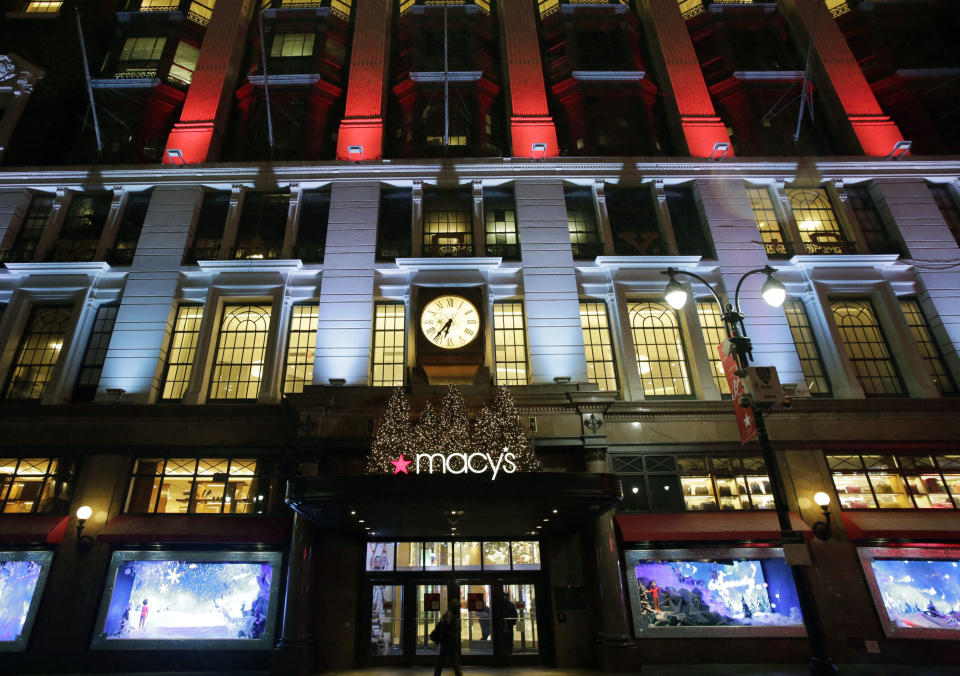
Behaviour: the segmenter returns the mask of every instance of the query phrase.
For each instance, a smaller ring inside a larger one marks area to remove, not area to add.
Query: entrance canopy
[[[488,475],[329,475],[297,478],[288,482],[286,503],[324,527],[345,530],[361,536],[411,538],[439,536],[468,537],[500,536],[515,537],[570,531],[615,507],[623,497],[620,479],[610,474],[566,473],[515,473],[498,476],[494,481]]]

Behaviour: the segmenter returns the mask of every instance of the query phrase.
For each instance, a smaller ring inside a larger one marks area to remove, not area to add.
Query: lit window
[[[867,396],[899,395],[903,393],[903,388],[896,366],[884,337],[876,314],[871,303],[866,300],[844,300],[831,303],[833,317],[852,365],[858,376],[861,386]]]
[[[496,367],[495,380],[497,385],[526,385],[528,381],[527,376],[527,361],[523,304],[519,302],[496,302],[493,306],[495,360]]]
[[[330,5],[331,13],[345,20],[349,19],[351,11],[352,0],[330,0]]]
[[[668,396],[692,396],[693,392],[677,313],[663,302],[635,302],[629,304],[628,308],[638,368],[645,395],[649,397]]]
[[[930,184],[929,188],[933,196],[939,210],[946,223],[950,229],[957,243],[960,244],[960,210],[954,197],[951,193],[951,186],[940,184]]]
[[[705,12],[702,0],[678,0],[679,7],[683,18],[687,20]]]
[[[802,302],[798,300],[788,300],[784,305],[784,309],[801,365],[802,371],[809,391],[812,396],[828,396],[831,392],[830,384],[825,372],[821,356],[809,320]]]
[[[181,399],[189,384],[193,365],[203,311],[203,306],[185,304],[178,307],[169,345],[161,390],[161,399],[168,400]]]
[[[63,3],[59,1],[32,1],[27,3],[24,11],[28,13],[58,13]]]
[[[938,345],[934,340],[928,324],[917,301],[912,299],[901,299],[900,305],[912,335],[924,361],[928,375],[942,394],[956,394],[956,387],[947,369]]]
[[[68,507],[73,484],[75,468],[74,463],[50,458],[0,458],[0,513],[48,513],[65,512]]]
[[[484,213],[486,253],[490,256],[497,256],[507,259],[519,259],[520,253],[517,230],[516,211],[512,191],[498,188],[484,189]]]
[[[726,395],[730,394],[728,383],[724,371],[721,358],[719,354],[718,347],[727,337],[720,309],[716,302],[712,299],[697,300],[697,311],[700,325],[707,353],[711,366],[714,381],[721,394]]]
[[[219,334],[215,361],[210,384],[210,398],[214,400],[255,400],[259,393],[265,360],[267,343],[269,334],[271,309],[270,305],[244,305],[225,305]]]
[[[842,509],[899,509],[908,508],[931,509],[951,509],[960,508],[960,455],[857,454],[853,455],[828,455],[827,459],[840,504]]]
[[[5,395],[6,399],[37,400],[42,398],[52,378],[68,333],[71,317],[70,308],[48,307],[36,307],[32,310],[11,367]]]
[[[141,459],[135,463],[125,508],[126,513],[230,514],[263,513],[267,508],[269,483],[258,475],[258,461],[251,458],[159,458]]]
[[[601,302],[580,302],[580,315],[585,352],[588,382],[597,384],[600,391],[618,391],[618,387],[613,348],[607,312],[606,304]]]
[[[603,247],[597,224],[593,194],[589,188],[566,188],[565,193],[568,226],[571,245],[574,258],[592,258],[603,254]]]
[[[846,1],[847,0],[824,0],[826,6],[834,17],[838,17],[851,11]]]
[[[538,0],[539,17],[543,18],[559,10],[560,0]]]
[[[422,250],[425,256],[440,256],[467,257],[473,255],[473,214],[470,207],[472,201],[466,191],[438,191],[429,192],[424,198]]]
[[[181,0],[141,0],[140,7],[140,11],[170,11],[178,9]]]
[[[786,191],[791,208],[799,229],[802,242],[808,254],[836,254],[853,253],[853,249],[844,236],[826,191],[821,188],[811,188],[809,189],[787,189]]]
[[[73,401],[89,401],[94,399],[114,326],[119,306],[114,304],[100,306],[97,312],[84,355],[83,361],[76,384]]]
[[[312,33],[279,33],[274,36],[271,48],[270,57],[298,57],[309,56],[313,54],[314,36]]]
[[[415,4],[416,0],[399,0],[400,10],[401,15],[411,9]]]
[[[303,391],[304,386],[312,383],[319,314],[319,308],[316,303],[292,306],[283,388],[283,394],[299,393]]]
[[[404,382],[405,362],[405,308],[403,304],[395,303],[376,303],[375,310],[372,370],[372,386],[402,386]]]
[[[139,38],[127,38],[124,44],[119,57],[119,61],[156,61],[160,59],[167,40],[167,37],[141,37]]]
[[[182,41],[178,45],[169,72],[170,78],[181,82],[188,85],[191,83],[193,73],[196,67],[200,51],[197,47]]]
[[[769,192],[766,188],[748,187],[747,192],[755,219],[767,254],[771,256],[786,255],[790,253]]]
[[[187,15],[189,19],[202,26],[206,26],[212,17],[212,12],[215,5],[215,0],[204,0],[203,2],[193,1],[190,5]]]

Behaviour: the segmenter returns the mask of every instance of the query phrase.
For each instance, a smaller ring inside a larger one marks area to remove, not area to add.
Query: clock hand
[[[450,329],[452,325],[452,318],[447,320],[447,321],[437,334],[438,339],[441,334],[445,333],[448,335]]]

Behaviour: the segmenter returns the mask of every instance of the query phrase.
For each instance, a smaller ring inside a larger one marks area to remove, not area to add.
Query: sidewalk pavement
[[[719,664],[715,665],[651,665],[643,667],[641,673],[653,676],[809,676],[809,666],[801,664]],[[935,667],[904,665],[838,665],[840,676],[960,676],[960,667]],[[574,669],[463,667],[464,676],[625,676],[629,675]],[[356,670],[319,672],[316,676],[430,676],[433,667],[413,668],[373,668]],[[452,674],[452,668],[446,667],[443,673]]]

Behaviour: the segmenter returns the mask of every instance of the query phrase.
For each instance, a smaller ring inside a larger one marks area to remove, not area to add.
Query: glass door
[[[395,585],[373,584],[372,589],[371,613],[370,654],[378,656],[398,656],[403,654],[403,585]]]
[[[437,584],[416,584],[416,593],[415,652],[416,656],[427,655],[435,655],[439,653],[439,645],[435,644],[430,640],[429,635],[440,619],[448,604],[448,588],[446,582]]]
[[[479,655],[492,656],[494,652],[492,603],[492,586],[481,584],[467,584],[461,583],[459,587],[459,597],[461,604],[461,611],[460,615],[461,627],[460,635],[461,641],[461,656],[465,658]]]
[[[501,634],[499,643],[503,659],[508,661],[511,655],[538,655],[540,650],[540,640],[537,611],[535,585],[531,583],[503,583],[502,588],[503,593],[500,606],[500,621],[498,625]]]

